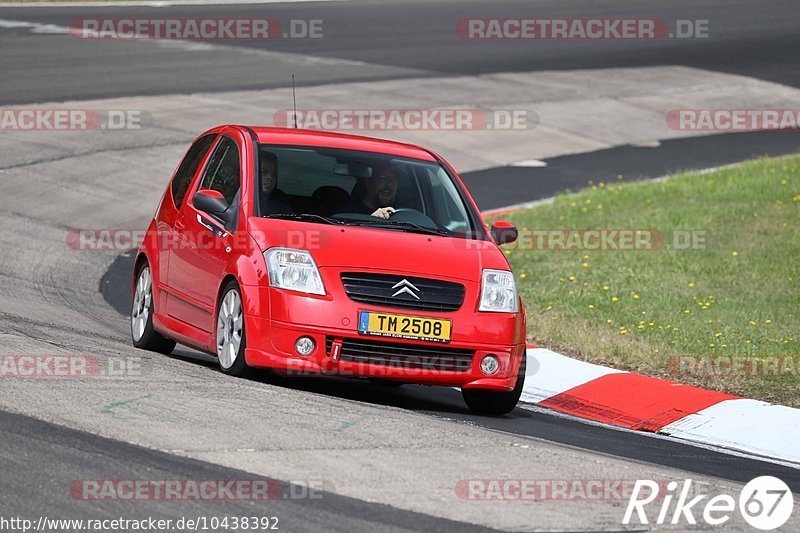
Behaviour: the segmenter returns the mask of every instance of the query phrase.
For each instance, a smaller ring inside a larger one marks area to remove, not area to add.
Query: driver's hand
[[[384,219],[388,219],[391,215],[395,213],[395,208],[388,206],[387,207],[379,208],[370,215],[372,216]]]

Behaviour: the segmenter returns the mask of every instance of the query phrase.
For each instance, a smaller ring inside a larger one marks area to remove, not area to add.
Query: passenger
[[[259,156],[261,179],[260,201],[261,215],[276,214],[285,214],[292,213],[292,209],[286,197],[285,193],[277,188],[278,176],[278,162],[277,157],[274,153],[266,151],[260,151]]]

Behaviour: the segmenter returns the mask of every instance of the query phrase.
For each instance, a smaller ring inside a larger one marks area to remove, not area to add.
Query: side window
[[[240,187],[240,159],[237,144],[231,139],[224,136],[217,146],[207,166],[199,188],[214,190],[220,192],[228,203],[233,204]]]
[[[173,200],[176,207],[180,208],[187,191],[194,176],[216,137],[216,134],[209,134],[197,140],[190,148],[176,172],[171,184],[171,191]]]

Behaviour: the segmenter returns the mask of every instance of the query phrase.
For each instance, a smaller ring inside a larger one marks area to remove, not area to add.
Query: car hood
[[[503,254],[493,242],[469,240],[393,230],[334,225],[309,222],[251,217],[248,221],[248,231],[263,251],[273,247],[284,247],[308,250],[320,268],[333,267],[363,270],[393,271],[406,274],[415,274],[480,282],[482,269],[487,268],[510,270],[509,265]]]

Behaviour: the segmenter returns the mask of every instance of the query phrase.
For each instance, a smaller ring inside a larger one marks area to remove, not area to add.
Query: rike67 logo
[[[770,476],[760,476],[747,483],[739,494],[738,501],[731,495],[722,494],[711,497],[706,494],[694,495],[692,479],[686,479],[680,487],[678,481],[671,481],[665,485],[651,480],[636,480],[622,523],[628,526],[635,517],[640,524],[681,524],[696,525],[699,520],[710,526],[720,526],[732,520],[738,505],[738,511],[749,525],[759,530],[774,530],[784,525],[791,517],[794,503],[791,491],[783,480]],[[650,508],[651,512],[649,518],[646,508],[650,503],[658,502]],[[653,521],[653,513],[657,508],[659,512]]]

